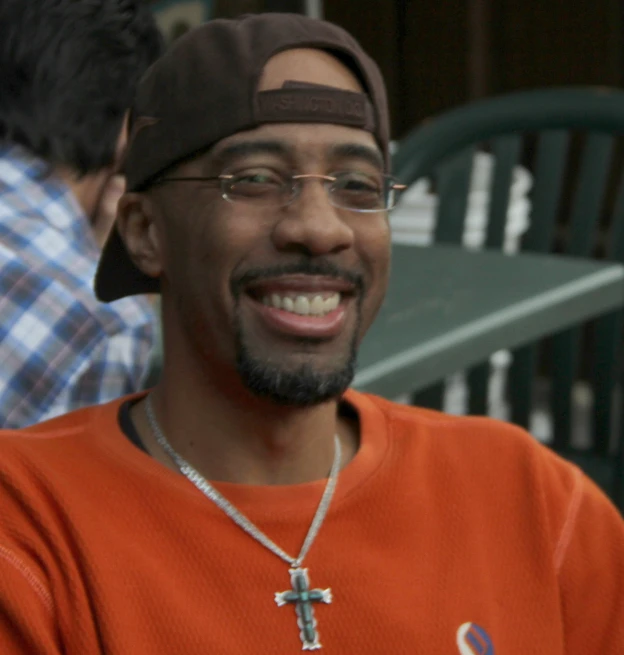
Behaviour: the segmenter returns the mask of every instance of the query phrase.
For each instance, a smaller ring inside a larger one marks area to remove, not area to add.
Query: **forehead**
[[[246,156],[265,154],[291,160],[294,165],[314,164],[342,158],[363,159],[376,166],[383,168],[383,157],[372,134],[367,131],[340,125],[305,123],[277,123],[263,125],[251,130],[238,133],[221,141],[212,148],[208,155],[210,161],[225,164],[230,160]]]
[[[293,81],[324,85],[355,92],[363,92],[362,86],[352,71],[334,56],[327,52],[315,49],[305,48],[298,48],[281,52],[269,59],[260,78],[258,87],[259,91],[281,88],[286,81]]]

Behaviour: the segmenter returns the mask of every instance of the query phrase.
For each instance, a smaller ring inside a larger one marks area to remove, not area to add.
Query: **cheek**
[[[385,216],[379,216],[359,228],[356,241],[359,255],[367,280],[366,296],[363,304],[362,326],[365,331],[372,322],[378,311],[384,299],[388,283],[390,270],[391,246],[389,222]]]
[[[268,238],[270,227],[242,207],[233,207],[230,203],[214,198],[202,205],[196,203],[184,216],[180,216],[171,236],[173,273],[178,278],[182,278],[185,284],[201,287],[206,292],[206,283],[210,284],[210,291],[217,291],[222,294],[229,293],[230,278],[237,268],[249,260]]]
[[[165,222],[165,237],[166,259],[165,274],[172,288],[174,294],[182,293],[205,285],[206,277],[211,277],[217,267],[211,264],[218,264],[217,259],[224,252],[215,245],[224,241],[220,226],[213,212],[207,211],[205,206],[195,202],[191,205],[179,203],[176,209],[168,212]]]
[[[356,242],[359,255],[369,279],[370,290],[381,286],[383,291],[386,285],[389,273],[390,251],[391,243],[389,221],[385,215],[371,217],[372,220],[363,221],[356,227]]]

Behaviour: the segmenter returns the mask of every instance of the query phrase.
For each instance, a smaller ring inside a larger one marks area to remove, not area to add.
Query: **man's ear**
[[[142,272],[151,277],[159,277],[163,270],[163,260],[164,254],[162,232],[155,220],[156,211],[153,203],[150,198],[143,194],[133,193],[127,193],[119,200],[117,218],[117,229],[135,266]]]

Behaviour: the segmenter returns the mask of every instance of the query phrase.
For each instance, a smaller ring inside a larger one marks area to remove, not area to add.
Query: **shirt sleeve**
[[[81,362],[80,366],[42,417],[42,421],[73,409],[105,402],[142,389],[148,369],[152,344],[151,326],[146,324],[101,340]]]
[[[593,482],[578,470],[554,555],[560,582],[562,611],[564,618],[566,655],[585,655],[589,653],[599,653],[603,655],[624,655],[624,520],[615,508]]]
[[[98,302],[87,285],[71,284],[66,274],[29,269],[15,258],[4,264],[0,277],[0,314],[3,318],[0,329],[0,427],[7,429],[24,427],[83,406],[108,401],[126,393],[139,390],[148,368],[154,336],[154,314],[148,302],[142,298],[127,298],[108,305]]]

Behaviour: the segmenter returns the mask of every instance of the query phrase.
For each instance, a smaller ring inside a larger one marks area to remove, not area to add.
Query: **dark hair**
[[[0,0],[0,141],[20,144],[52,164],[67,166],[84,175],[114,163],[116,145],[126,111],[131,105],[138,81],[150,64],[163,53],[163,40],[147,2],[139,0]]]

